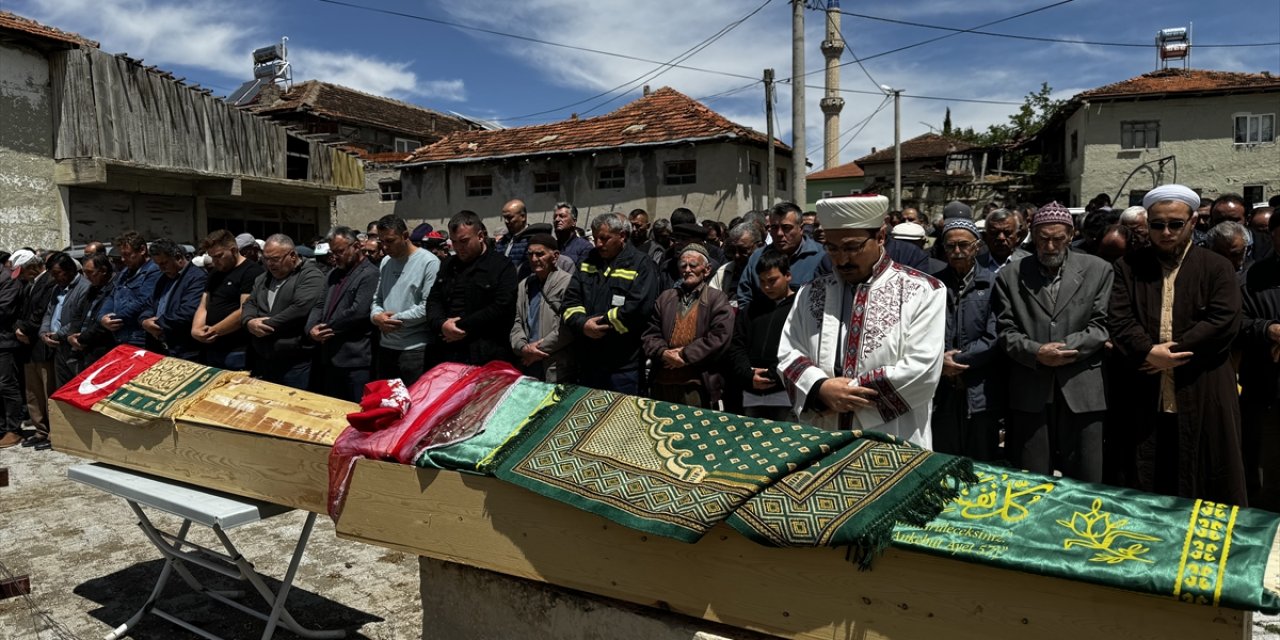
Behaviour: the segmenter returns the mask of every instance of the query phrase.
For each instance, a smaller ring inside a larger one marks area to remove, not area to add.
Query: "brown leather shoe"
[[[0,449],[12,447],[19,444],[23,441],[23,437],[19,433],[13,432],[8,432],[2,437],[0,437]]]

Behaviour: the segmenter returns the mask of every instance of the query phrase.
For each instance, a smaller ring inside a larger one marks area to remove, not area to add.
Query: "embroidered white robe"
[[[932,400],[941,375],[945,328],[946,289],[938,280],[892,261],[885,253],[874,268],[872,277],[852,291],[834,274],[819,278],[801,288],[783,329],[779,350],[779,370],[801,422],[827,429],[853,428],[885,432],[929,449],[933,448],[930,427]],[[816,383],[832,377],[848,377],[878,392],[873,406],[844,414],[828,410],[817,412],[804,410],[810,393],[817,393]],[[844,295],[854,295],[851,317],[841,318]],[[837,366],[837,353],[843,362]]]

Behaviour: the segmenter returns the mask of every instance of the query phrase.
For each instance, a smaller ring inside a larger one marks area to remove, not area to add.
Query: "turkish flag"
[[[95,403],[109,395],[165,357],[131,345],[120,345],[86,368],[82,372],[53,394],[51,398],[63,401],[88,412]]]

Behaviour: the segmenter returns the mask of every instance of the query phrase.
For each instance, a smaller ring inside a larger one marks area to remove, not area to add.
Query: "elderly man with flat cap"
[[[1045,475],[1060,470],[1065,477],[1099,483],[1103,476],[1103,420],[1106,408],[1102,367],[1107,339],[1107,308],[1113,281],[1112,267],[1100,258],[1070,249],[1075,227],[1069,210],[1055,202],[1042,207],[1032,221],[1031,237],[1036,252],[1001,269],[997,274],[993,310],[996,315],[999,342],[1009,359],[1009,418],[1006,440],[1006,454],[1015,466]]]
[[[1247,504],[1245,465],[1241,453],[1241,417],[1230,351],[1241,325],[1241,295],[1233,268],[1226,258],[1191,243],[1200,196],[1183,185],[1162,185],[1144,196],[1151,245],[1122,258],[1116,265],[1109,319],[1113,343],[1129,366],[1144,375],[1137,376],[1138,387],[1126,390],[1124,410],[1132,430],[1138,485],[1148,491],[1239,505]],[[1244,449],[1255,454],[1248,469],[1257,469],[1256,446]]]
[[[942,370],[947,292],[941,282],[916,270],[894,262],[886,251],[884,222],[889,200],[879,195],[863,195],[819,200],[816,206],[819,220],[826,232],[824,249],[834,267],[834,274],[817,277],[798,292],[780,339],[778,368],[802,422],[828,429],[870,429],[887,433],[932,449],[931,419],[932,403]]]

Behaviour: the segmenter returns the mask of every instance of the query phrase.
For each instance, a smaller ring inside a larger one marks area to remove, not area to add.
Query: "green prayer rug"
[[[94,405],[93,410],[120,421],[132,424],[144,424],[151,421],[172,416],[183,406],[196,398],[199,394],[223,384],[232,377],[241,374],[171,357],[165,357]]]
[[[895,523],[927,524],[958,491],[957,481],[972,481],[970,460],[925,450],[885,434],[855,431],[857,439],[805,469],[794,471],[756,495],[730,516],[727,523],[754,542],[772,546],[850,546],[852,558],[865,567],[888,542]]]
[[[1277,516],[1272,513],[1206,501],[1185,499],[1028,473],[975,462],[978,483],[962,488],[939,516],[923,526],[899,525],[893,531],[894,546],[1015,570],[1082,581],[1175,598],[1187,603],[1280,613],[1280,555],[1277,551]]]
[[[497,462],[496,477],[639,530],[692,542],[764,488],[857,439],[851,432],[832,432],[798,424],[764,420],[580,387],[566,387],[562,396],[535,417]]]

